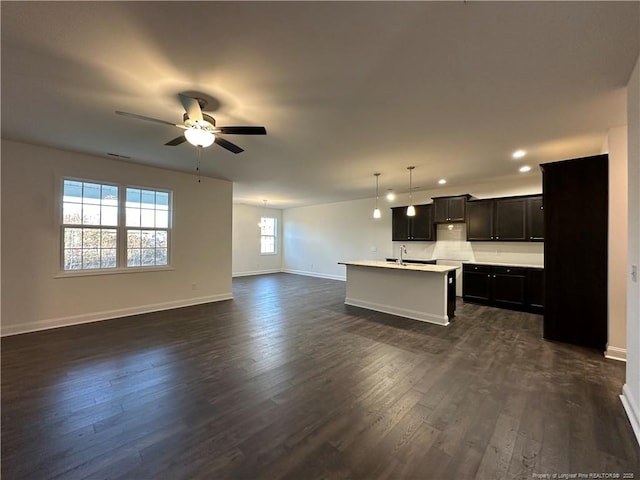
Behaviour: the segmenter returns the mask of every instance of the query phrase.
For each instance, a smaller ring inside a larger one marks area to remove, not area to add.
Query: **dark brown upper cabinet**
[[[483,200],[467,202],[466,208],[467,210],[467,240],[472,241],[488,241],[493,240],[494,218],[494,201],[490,199],[488,200]]]
[[[527,199],[527,232],[528,240],[533,241],[544,241],[544,217],[543,198],[540,194],[540,196],[531,197]]]
[[[542,195],[535,196],[509,197],[501,198],[477,200],[467,202],[467,241],[544,241],[543,225]]]
[[[502,241],[523,241],[527,240],[526,231],[526,199],[522,198],[504,198],[495,200],[495,206],[494,239]]]
[[[435,241],[435,235],[432,217],[432,204],[425,205],[415,205],[416,214],[413,218],[406,215],[407,206],[392,208],[392,241]]]
[[[471,195],[464,195],[445,197],[439,197],[433,198],[433,223],[464,222],[466,221],[466,204]]]

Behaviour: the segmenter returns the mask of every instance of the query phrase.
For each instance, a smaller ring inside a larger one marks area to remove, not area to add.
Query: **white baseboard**
[[[632,395],[630,389],[626,383],[623,387],[623,392],[620,398],[622,402],[638,442],[640,445],[640,405],[636,401]]]
[[[318,273],[320,272],[315,272],[299,270],[289,269],[283,269],[282,272],[292,274],[302,275],[307,276],[327,279],[343,281],[346,281],[346,276]]]
[[[266,270],[257,270],[253,271],[237,272],[232,273],[232,277],[237,277],[250,276],[259,275],[270,274],[279,273],[283,271],[280,269],[268,269]]]
[[[430,323],[436,324],[441,326],[445,326],[449,325],[449,320],[447,316],[440,316],[433,314],[407,309],[374,303],[357,299],[347,297],[345,300],[345,304],[367,309],[381,312]]]
[[[626,359],[627,353],[626,349],[611,346],[607,346],[605,354],[605,358],[626,362],[627,358]]]
[[[166,310],[207,303],[233,299],[233,294],[229,292],[221,294],[160,303],[91,313],[65,317],[46,319],[36,321],[18,325],[3,325],[0,336],[7,336],[49,329],[94,322],[158,311]]]

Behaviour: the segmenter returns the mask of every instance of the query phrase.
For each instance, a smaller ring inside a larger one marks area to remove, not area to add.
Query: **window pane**
[[[63,205],[63,224],[82,224],[82,204],[78,203],[71,203],[65,202]]]
[[[132,266],[140,266],[140,250],[138,249],[128,249],[127,252],[127,266],[131,267]]]
[[[126,207],[138,208],[140,207],[140,203],[141,191],[138,189],[127,188],[126,193]]]
[[[86,181],[83,185],[83,203],[88,204],[99,204],[101,197],[101,184],[87,183]]]
[[[101,229],[96,229],[84,228],[83,231],[83,238],[82,245],[85,250],[88,248],[99,248],[101,244]]]
[[[82,268],[82,249],[64,249],[64,270],[76,270]]]
[[[141,222],[140,226],[145,227],[149,227],[153,228],[155,225],[155,219],[154,210],[145,209],[141,209],[143,210],[140,210],[141,214]]]
[[[82,223],[90,225],[100,225],[100,205],[83,204],[83,214]]]
[[[142,190],[141,193],[141,198],[142,208],[146,208],[153,209],[155,208],[155,193],[154,191]]]
[[[93,269],[100,268],[100,249],[83,249],[83,256],[82,269]]]
[[[140,248],[141,244],[141,232],[138,230],[129,230],[127,233],[127,248]]]
[[[102,268],[116,268],[116,249],[102,249],[101,252],[101,264]]]
[[[156,251],[156,264],[159,265],[167,265],[168,263],[167,249],[165,248],[158,248]]]
[[[114,186],[106,185],[102,185],[102,205],[117,206],[118,198],[118,187]]]
[[[142,231],[141,240],[141,246],[144,248],[155,248],[155,231]]]
[[[141,251],[141,264],[144,266],[150,266],[155,265],[155,249],[149,249],[143,248]]]
[[[69,180],[64,180],[63,193],[64,201],[70,201],[81,202],[82,194],[82,182]]]
[[[165,192],[156,192],[156,208],[159,210],[168,210],[169,206],[169,194]]]
[[[102,238],[101,247],[104,249],[115,249],[117,246],[117,230],[102,230]]]
[[[271,236],[262,236],[261,239],[261,253],[275,253],[275,237]]]
[[[73,248],[78,248],[82,246],[82,229],[76,228],[64,228],[64,249]]]
[[[101,206],[101,225],[113,226],[117,226],[118,222],[118,211],[117,207],[113,206]]]
[[[140,210],[136,208],[126,208],[126,226],[132,227],[136,227],[140,226]]]
[[[168,226],[168,219],[169,215],[168,211],[158,210],[155,213],[155,227],[163,228],[167,228]]]
[[[167,246],[167,232],[165,231],[156,231],[156,246],[159,248],[166,248]]]

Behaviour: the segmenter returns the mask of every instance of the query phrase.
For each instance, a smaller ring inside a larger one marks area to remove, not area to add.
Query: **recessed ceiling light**
[[[386,198],[388,201],[392,201],[395,200],[396,197],[395,194],[392,189],[388,189],[387,191]]]
[[[446,179],[440,179],[438,182],[438,184],[443,185],[447,183]]]
[[[520,167],[519,171],[523,173],[529,172],[531,169],[531,167],[526,165],[521,167]]]
[[[524,157],[526,155],[526,151],[522,150],[516,150],[512,155],[513,158],[516,159]]]

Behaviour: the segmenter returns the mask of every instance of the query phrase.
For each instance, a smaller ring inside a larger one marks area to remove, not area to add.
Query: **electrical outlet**
[[[631,266],[631,273],[632,281],[637,283],[638,279],[638,266],[634,264],[632,265]]]
[[[196,283],[192,283],[191,285],[191,289],[194,291],[197,290],[197,285]]]

